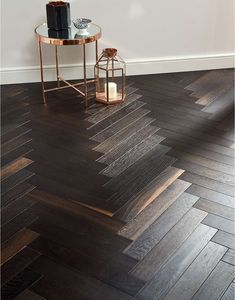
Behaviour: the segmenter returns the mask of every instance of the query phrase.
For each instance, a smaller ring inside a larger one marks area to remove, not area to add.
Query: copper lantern
[[[95,66],[96,95],[96,101],[109,105],[110,104],[115,104],[123,102],[125,98],[125,79],[126,67],[125,63],[120,56],[117,55],[117,49],[111,48],[105,48],[99,58]]]

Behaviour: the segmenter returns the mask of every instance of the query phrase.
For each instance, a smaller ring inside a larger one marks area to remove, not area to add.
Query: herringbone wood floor
[[[103,299],[214,299],[233,299],[234,276],[234,164],[233,107],[234,90],[233,70],[215,70],[209,71],[132,77],[128,79],[127,100],[122,105],[110,107],[94,104],[92,99],[89,109],[85,112],[80,98],[71,91],[49,94],[47,106],[41,104],[40,84],[2,86],[2,299]]]

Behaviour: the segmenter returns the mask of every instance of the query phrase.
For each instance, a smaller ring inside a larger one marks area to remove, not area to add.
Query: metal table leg
[[[42,54],[42,50],[41,43],[39,40],[38,44],[39,48],[40,64],[41,81],[42,91],[43,100],[44,104],[46,104],[45,89],[44,81],[43,70]]]
[[[55,52],[56,64],[56,68],[57,82],[57,86],[59,89],[60,85],[60,77],[59,72],[58,57],[58,47],[59,46],[55,45]]]
[[[84,43],[83,45],[83,64],[84,80],[84,86],[85,102],[85,106],[86,110],[88,106],[88,100],[87,85],[87,79],[86,64],[86,48]]]

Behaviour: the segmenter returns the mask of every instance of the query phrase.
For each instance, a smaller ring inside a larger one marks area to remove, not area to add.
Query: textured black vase
[[[49,29],[58,30],[68,29],[69,28],[71,23],[70,14],[70,5],[68,2],[58,1],[51,1],[53,2],[49,2],[46,6],[47,16],[47,21],[48,27]]]

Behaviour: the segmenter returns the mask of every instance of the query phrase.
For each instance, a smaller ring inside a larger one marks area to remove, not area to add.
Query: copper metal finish
[[[112,104],[122,103],[125,99],[125,64],[123,60],[117,55],[117,49],[113,48],[107,48],[103,50],[103,51],[96,64],[94,68],[95,73],[96,87],[96,101],[107,105]],[[115,91],[115,97],[112,92],[112,98],[110,95],[109,87],[109,83],[116,83],[116,88],[114,85]]]
[[[98,25],[94,25],[100,30],[98,32],[91,36],[85,36],[83,37],[79,36],[79,38],[63,39],[54,38],[42,35],[40,35],[37,31],[37,29],[43,25],[40,25],[35,29],[35,33],[37,40],[42,42],[43,43],[60,46],[65,45],[80,45],[94,42],[100,39],[101,37],[101,29]]]
[[[88,105],[88,93],[87,84],[94,84],[96,80],[87,80],[86,59],[86,43],[89,43],[95,41],[95,48],[96,62],[98,59],[98,40],[101,36],[101,30],[93,36],[83,37],[78,39],[78,38],[73,39],[69,40],[58,39],[47,37],[38,33],[37,30],[40,27],[39,25],[35,30],[36,37],[38,42],[39,49],[40,67],[41,81],[43,101],[46,105],[46,100],[45,93],[64,89],[68,88],[72,88],[84,97],[85,101],[85,109]],[[67,81],[60,76],[59,70],[58,49],[58,45],[83,45],[83,70],[84,78],[83,82],[72,84]],[[45,89],[45,86],[43,70],[43,60],[42,47],[41,43],[43,43],[55,45],[55,64],[56,70],[57,88]],[[77,87],[78,86],[84,86],[84,92]],[[64,82],[66,86],[60,86],[60,82]],[[96,24],[94,28],[99,28]],[[41,25],[41,26],[45,26],[45,24]]]

